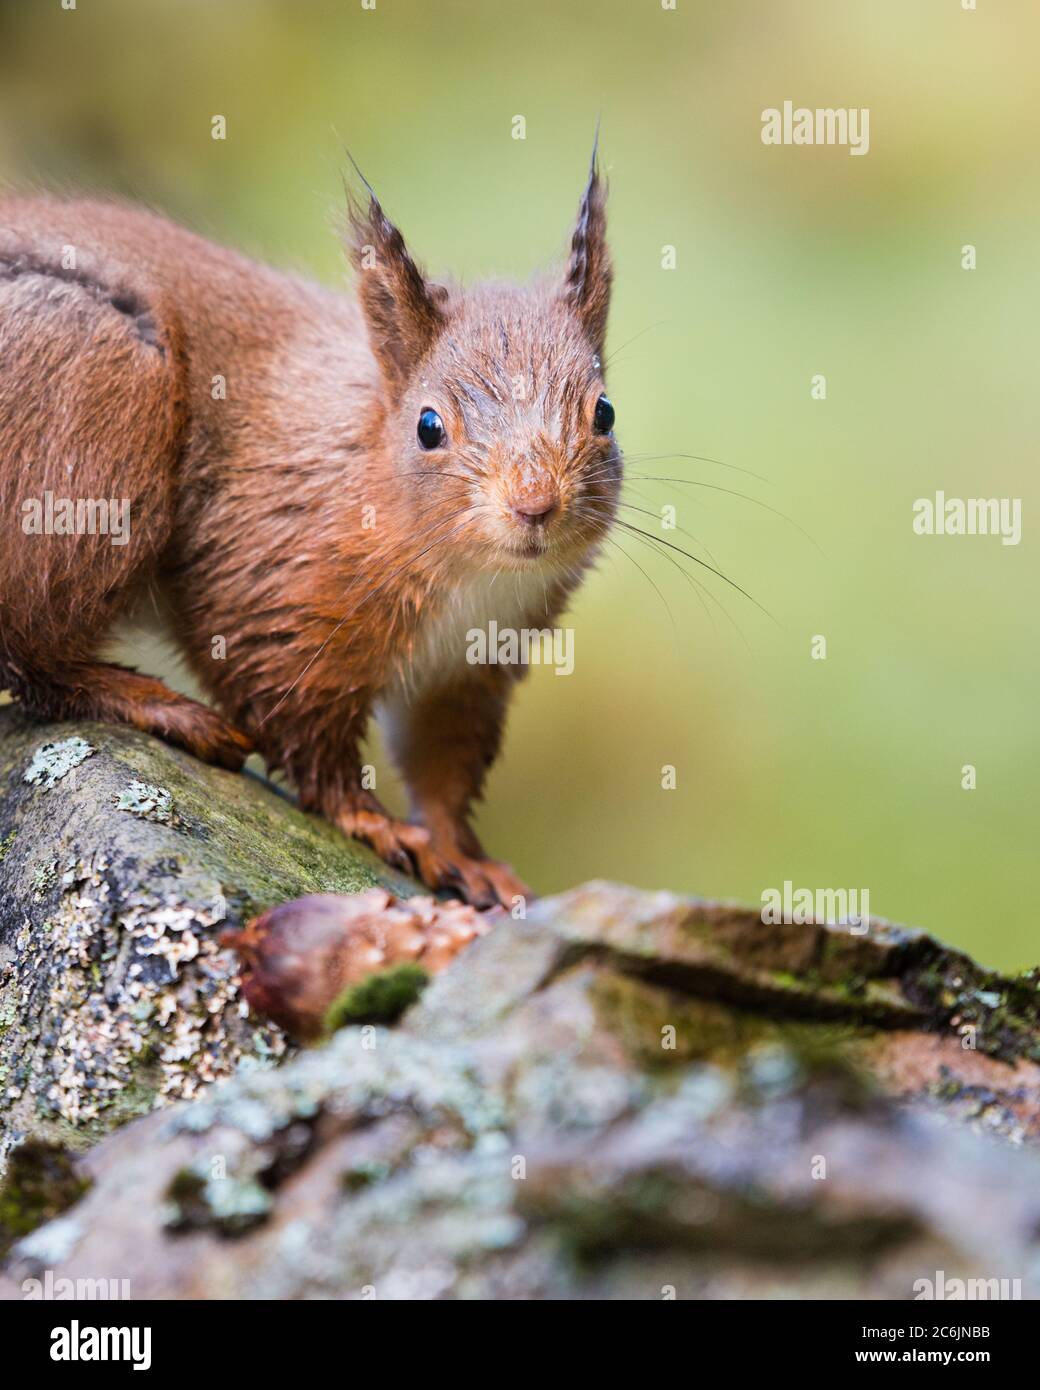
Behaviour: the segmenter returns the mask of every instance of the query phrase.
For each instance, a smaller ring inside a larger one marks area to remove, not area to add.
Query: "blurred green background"
[[[568,680],[537,669],[521,689],[479,826],[490,846],[544,892],[596,875],[756,902],[766,886],[868,887],[873,912],[924,925],[998,966],[1025,966],[1039,959],[1032,901],[1038,846],[1036,408],[1039,198],[1036,75],[1040,14],[1035,4],[948,0],[678,0],[673,12],[656,0],[381,0],[369,11],[357,0],[77,0],[0,0],[0,178],[142,198],[208,234],[334,283],[344,276],[333,225],[348,144],[417,252],[433,270],[524,275],[560,255],[569,233],[599,112],[617,271],[608,380],[628,454],[699,454],[761,475],[674,456],[631,467],[684,483],[633,483],[628,500],[656,511],[664,504],[776,621],[707,573],[712,621],[679,571],[630,538],[621,543],[661,590],[615,549],[573,607],[577,670]],[[763,146],[760,112],[787,99],[803,106],[870,107],[871,152]],[[915,537],[911,503],[940,489],[952,496],[1021,496],[1024,539]],[[145,651],[143,663],[183,684],[171,654]],[[827,400],[810,399],[813,374],[827,376]],[[963,244],[977,246],[978,269],[961,270]],[[961,790],[961,767],[977,766],[977,790]],[[228,140],[211,140],[210,119],[227,117]],[[810,659],[813,635],[827,637],[827,660]],[[677,768],[677,789],[661,789],[664,764]],[[510,138],[516,114],[526,116],[527,140]],[[676,269],[661,269],[663,246],[676,247]]]

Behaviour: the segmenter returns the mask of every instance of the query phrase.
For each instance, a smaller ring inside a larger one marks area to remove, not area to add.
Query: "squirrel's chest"
[[[547,579],[539,573],[502,573],[478,576],[460,585],[436,608],[423,617],[413,634],[409,649],[400,658],[390,694],[408,699],[428,688],[446,683],[466,669],[477,645],[472,638],[475,632],[487,633],[492,622],[499,631],[543,626],[548,620],[546,612]]]

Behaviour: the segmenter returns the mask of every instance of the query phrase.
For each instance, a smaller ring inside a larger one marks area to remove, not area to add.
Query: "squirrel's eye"
[[[596,403],[594,415],[594,428],[598,434],[609,434],[613,428],[615,420],[615,410],[609,399],[604,395],[600,395]]]
[[[442,420],[438,413],[432,409],[428,408],[422,411],[418,420],[417,437],[422,447],[427,450],[435,449],[443,443],[445,436],[445,432]]]

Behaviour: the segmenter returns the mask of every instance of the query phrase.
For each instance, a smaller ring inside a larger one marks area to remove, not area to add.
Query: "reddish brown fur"
[[[489,285],[466,292],[429,285],[375,199],[351,217],[358,301],[255,264],[146,212],[106,203],[36,197],[0,200],[0,513],[7,537],[0,551],[0,682],[39,716],[128,722],[231,768],[254,746],[293,779],[303,803],[437,886],[455,883],[476,903],[508,899],[522,887],[507,867],[486,859],[467,821],[497,751],[511,685],[524,668],[436,662],[432,677],[416,664],[426,636],[491,574],[505,570],[491,606],[525,581],[524,609],[513,625],[551,625],[592,558],[613,516],[620,472],[616,444],[592,429],[610,284],[601,187],[594,172],[582,204],[566,277],[529,288]],[[98,660],[111,628],[142,593],[162,595],[186,659],[221,714],[168,690],[161,682]],[[57,497],[130,499],[130,544],[115,547],[105,535],[41,536],[22,532],[23,502],[49,491]],[[376,701],[395,707],[393,748],[410,789],[418,823],[394,822],[361,783],[359,744]],[[416,420],[424,407],[438,409],[448,430],[448,448],[425,453],[416,441]],[[514,508],[557,506],[547,523],[532,527]],[[216,376],[227,378],[226,400],[211,394]],[[226,638],[226,660],[212,658],[217,636]]]

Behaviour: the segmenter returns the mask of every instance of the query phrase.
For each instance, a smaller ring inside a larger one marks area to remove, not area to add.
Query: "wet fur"
[[[466,292],[427,282],[375,198],[352,211],[348,239],[357,274],[357,297],[334,293],[253,262],[144,211],[107,203],[37,197],[0,200],[0,519],[0,683],[40,718],[124,721],[232,768],[254,747],[291,778],[303,803],[437,886],[454,884],[475,902],[508,901],[522,886],[505,866],[487,860],[467,821],[497,751],[510,689],[523,668],[467,667],[456,614],[501,606],[505,623],[539,627],[554,623],[609,526],[619,474],[616,446],[591,430],[610,283],[601,187],[592,173],[564,276],[524,288],[490,285]],[[217,709],[189,700],[154,679],[98,659],[116,621],[152,591],[161,594],[187,662]],[[104,535],[52,537],[23,534],[21,503],[48,490],[57,496],[130,499],[130,543],[114,547]],[[360,741],[376,704],[392,713],[392,749],[411,792],[416,824],[395,823],[360,782]],[[516,499],[547,486],[559,497],[559,514],[538,535],[545,553],[529,562],[512,554]],[[414,423],[426,404],[442,412],[450,448],[423,454]],[[226,399],[213,399],[217,376],[226,379]],[[226,659],[213,659],[217,637],[226,639]]]

